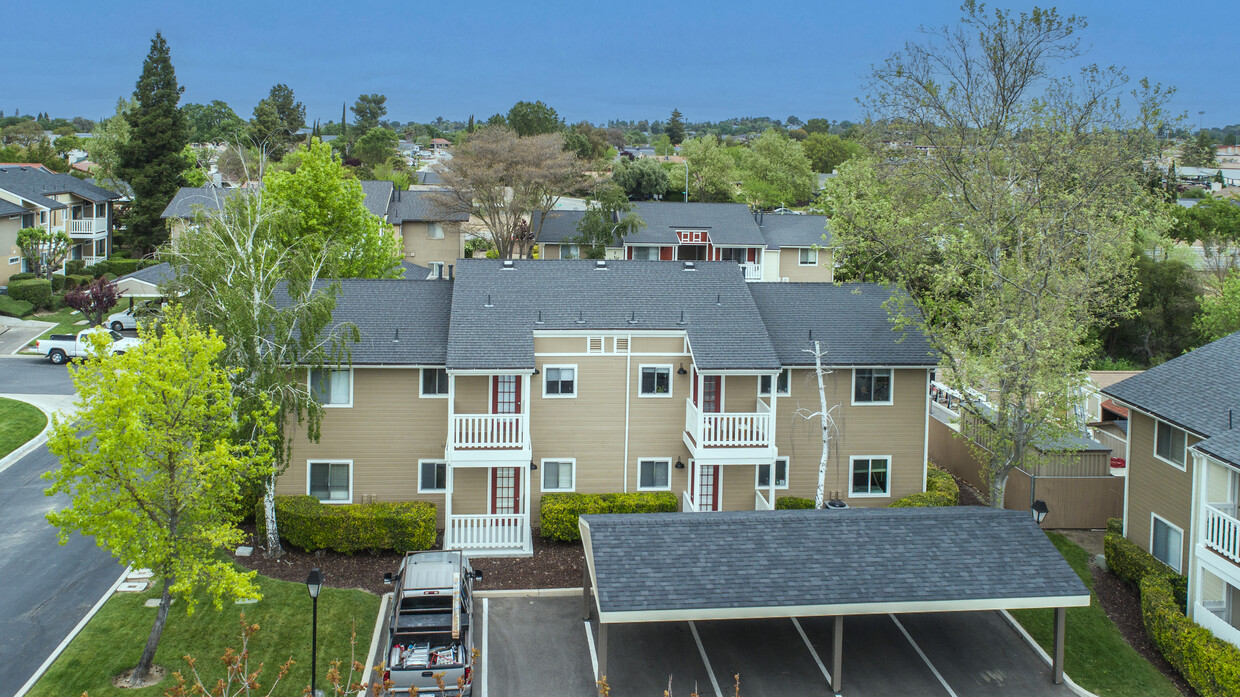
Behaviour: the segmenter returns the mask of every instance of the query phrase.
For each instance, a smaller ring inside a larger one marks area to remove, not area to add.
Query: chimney
[[[454,265],[447,265],[448,273],[448,280],[453,281],[454,279]]]

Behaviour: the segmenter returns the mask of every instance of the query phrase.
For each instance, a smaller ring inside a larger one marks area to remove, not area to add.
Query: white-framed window
[[[581,252],[580,245],[576,244],[562,244],[560,248],[561,259],[572,260],[581,259]]]
[[[851,474],[850,497],[876,497],[890,495],[890,456],[885,455],[877,456],[850,456],[850,468]]]
[[[447,485],[447,466],[445,462],[432,460],[419,460],[418,493],[433,493],[446,491]]]
[[[550,398],[576,398],[577,370],[577,365],[543,366],[543,396]]]
[[[853,369],[854,379],[853,404],[892,404],[891,386],[892,376],[892,369]]]
[[[789,458],[785,457],[778,457],[775,463],[775,489],[789,489],[788,476]],[[769,489],[770,485],[770,465],[764,464],[758,464],[756,470],[756,488],[763,490]]]
[[[1151,512],[1150,541],[1150,552],[1153,556],[1174,569],[1177,573],[1181,572],[1183,530]]]
[[[321,503],[344,504],[352,503],[352,460],[328,460],[324,461],[307,461],[307,477],[308,495],[317,498]]]
[[[818,261],[818,250],[811,248],[801,248],[799,251],[799,265],[804,266],[810,266],[817,265]]]
[[[748,248],[736,248],[719,248],[719,256],[720,260],[733,261],[743,263],[748,261],[747,255],[748,253]]]
[[[423,368],[421,379],[421,396],[433,398],[446,398],[449,393],[449,379],[446,369],[442,368]]]
[[[640,397],[672,397],[671,365],[641,365],[640,370]]]
[[[660,257],[660,251],[659,247],[651,246],[636,246],[632,248],[632,259],[644,261],[658,261]]]
[[[1187,436],[1185,431],[1159,419],[1156,424],[1154,455],[1158,458],[1182,470],[1186,470],[1186,458]]]
[[[431,222],[427,227],[428,239],[444,239],[444,229],[442,224],[437,222]]]
[[[94,241],[94,256],[99,257],[107,257],[107,238],[102,238]]]
[[[332,407],[336,408],[352,406],[352,369],[310,369],[309,374],[309,385],[312,397],[325,407]]]
[[[663,491],[670,490],[670,475],[671,459],[640,459],[639,464],[639,473],[638,490],[646,490]]]
[[[102,203],[97,203],[99,204],[95,204],[95,213],[94,217],[98,218],[102,218],[106,217],[106,205]]]
[[[574,490],[575,484],[575,459],[543,459],[540,466],[541,470],[541,491],[546,492],[570,492]]]
[[[778,395],[785,396],[790,394],[790,369],[785,368],[779,373],[777,384]],[[770,395],[772,376],[765,375],[760,377],[759,395]]]
[[[10,257],[8,261],[9,265],[17,265],[21,263],[21,257]]]

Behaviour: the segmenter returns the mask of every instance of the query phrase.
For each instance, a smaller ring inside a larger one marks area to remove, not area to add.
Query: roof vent
[[[629,320],[628,321],[629,324],[636,324],[637,322],[636,318],[635,317],[635,310],[634,310],[632,311],[631,312],[631,316]]]
[[[684,261],[683,266],[684,270],[688,271],[692,271],[696,270],[695,263],[694,261]]]
[[[583,316],[583,312],[579,310],[579,316],[577,320],[576,321],[577,324],[584,324],[585,322]]]
[[[537,319],[535,320],[535,324],[544,324],[544,320],[542,318],[542,312],[543,311],[539,310],[537,315]]]
[[[684,310],[682,309],[680,314],[680,318],[678,322],[676,323],[679,325],[685,325],[686,323]]]
[[[716,304],[717,306],[721,306],[721,294],[717,293]]]
[[[608,269],[606,260],[597,260],[595,265],[596,270],[604,270]]]
[[[399,343],[400,341],[399,331],[400,331],[398,327],[395,331],[395,335],[393,341],[393,343]]]
[[[492,302],[492,298],[491,294],[488,294],[486,303],[484,305],[485,308],[493,308],[494,306]]]
[[[503,260],[503,269],[507,270],[511,270],[515,268],[514,260],[509,259]]]

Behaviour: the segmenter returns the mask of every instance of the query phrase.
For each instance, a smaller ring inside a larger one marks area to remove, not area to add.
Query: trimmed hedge
[[[776,498],[774,509],[779,510],[804,509],[814,509],[814,500],[809,498],[790,496],[785,496]]]
[[[1177,606],[1172,587],[1166,575],[1148,574],[1140,582],[1140,591],[1142,616],[1147,635],[1168,661],[1202,697],[1226,697],[1240,694],[1240,649],[1216,637],[1209,631],[1187,617]]]
[[[1104,554],[1107,566],[1118,577],[1134,588],[1140,588],[1143,580],[1148,577],[1164,578],[1173,590],[1176,602],[1183,613],[1186,604],[1187,592],[1187,577],[1178,574],[1171,568],[1120,534],[1108,531],[1104,539]]]
[[[78,259],[70,260],[65,262],[66,273],[69,275],[78,275],[83,274],[83,270],[85,269],[85,264],[84,260]]]
[[[944,470],[934,465],[928,465],[926,491],[912,494],[896,500],[888,506],[893,508],[908,507],[947,507],[959,505],[959,488],[952,476]]]
[[[20,318],[25,317],[32,313],[34,309],[34,305],[27,301],[14,299],[7,295],[0,295],[0,315]]]
[[[437,519],[436,506],[428,502],[382,502],[362,504],[324,504],[310,496],[276,496],[275,501],[276,517],[281,538],[296,547],[309,551],[324,549],[350,554],[361,551],[393,550],[399,552],[430,549],[437,540]],[[260,540],[266,535],[260,500],[256,521]]]
[[[1123,532],[1123,518],[1111,518],[1107,520],[1106,531],[1110,533],[1114,533],[1122,536]]]
[[[35,278],[35,274],[30,272],[20,272],[22,273],[13,274],[8,278],[10,283],[17,281],[30,280]]]
[[[86,274],[70,274],[65,277],[65,291],[71,290],[88,285],[95,280],[94,277]]]
[[[45,279],[32,279],[10,282],[8,288],[8,295],[16,300],[22,300],[30,303],[36,308],[50,308],[52,304],[53,291],[52,282]]]
[[[53,293],[59,293],[65,291],[66,276],[58,273],[54,273],[51,275],[52,289]]]
[[[617,513],[642,513],[677,512],[679,508],[677,496],[670,492],[631,492],[594,494],[572,493],[547,493],[542,496],[540,506],[540,535],[545,538],[563,541],[574,541],[580,539],[578,516],[586,514]]]

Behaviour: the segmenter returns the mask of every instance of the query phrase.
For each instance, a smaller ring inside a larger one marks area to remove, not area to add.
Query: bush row
[[[277,496],[275,500],[276,516],[281,538],[296,547],[309,551],[325,549],[346,553],[383,550],[408,551],[429,549],[435,544],[437,536],[436,506],[428,502],[382,502],[362,504],[324,504],[310,496]],[[265,536],[265,521],[260,502],[256,518],[260,540]]]
[[[1187,595],[1187,577],[1178,574],[1171,568],[1120,534],[1108,530],[1104,539],[1104,554],[1107,567],[1121,579],[1134,588],[1140,588],[1142,582],[1146,577],[1154,576],[1165,578],[1173,590],[1177,604],[1184,612]]]
[[[1107,520],[1106,531],[1110,533],[1114,533],[1122,536],[1123,532],[1123,518],[1111,518]]]
[[[9,297],[15,300],[28,302],[35,308],[51,308],[53,301],[53,283],[45,279],[32,279],[10,280],[7,292]]]
[[[946,507],[959,505],[959,488],[954,479],[949,473],[935,465],[928,465],[926,491],[915,493],[892,502],[889,506],[894,508],[907,507]]]
[[[809,498],[790,496],[785,496],[776,498],[774,509],[779,510],[806,509],[814,509],[814,500]]]
[[[1142,616],[1147,635],[1167,660],[1202,697],[1222,697],[1240,694],[1240,649],[1216,637],[1209,631],[1191,620],[1178,608],[1172,585],[1166,575],[1148,574],[1139,582]]]
[[[7,295],[0,295],[0,315],[4,315],[19,318],[26,317],[34,311],[34,305],[27,301],[15,299]]]
[[[670,492],[633,492],[622,493],[585,494],[581,493],[547,493],[542,496],[540,507],[540,534],[545,538],[563,541],[574,541],[580,539],[578,516],[586,514],[678,512],[678,501],[676,495]]]

